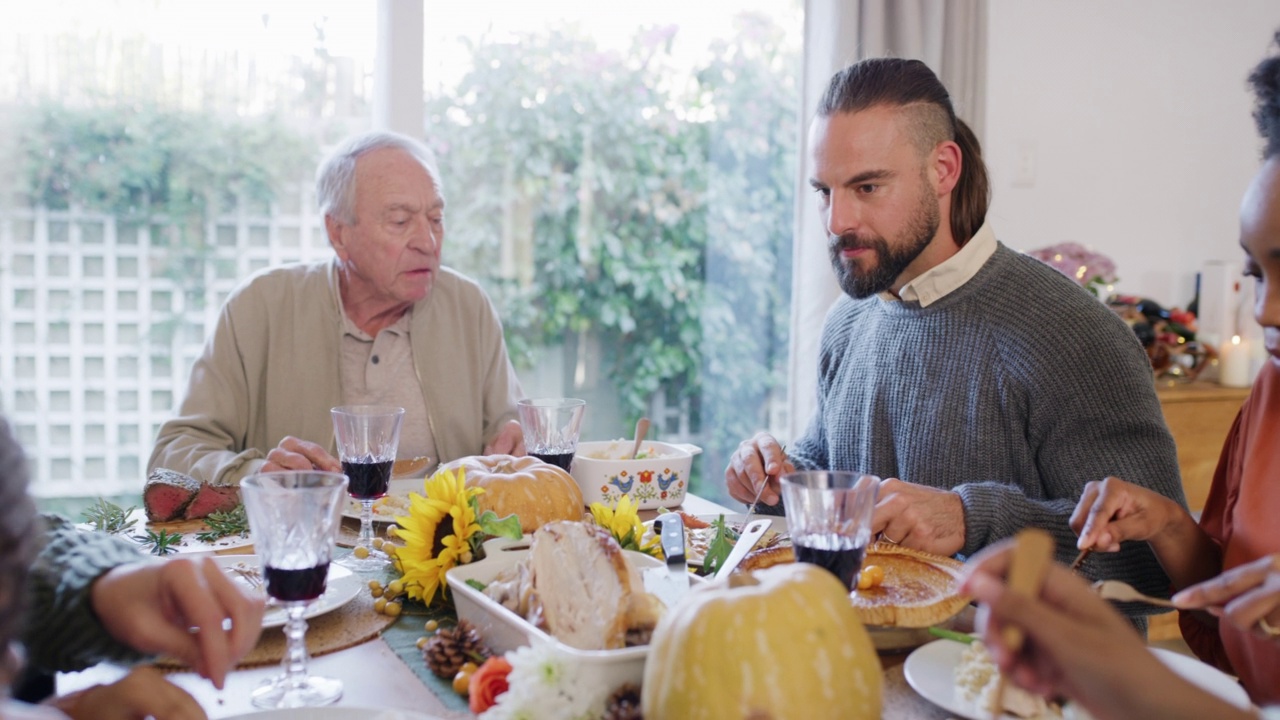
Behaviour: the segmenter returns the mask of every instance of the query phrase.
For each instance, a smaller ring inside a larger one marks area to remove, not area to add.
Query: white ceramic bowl
[[[603,459],[592,455],[614,456],[629,453],[633,440],[579,442],[573,462],[571,473],[581,489],[586,506],[598,502],[612,507],[625,494],[643,510],[675,507],[682,503],[687,492],[693,457],[701,452],[701,448],[688,444],[671,444],[659,442],[643,442],[641,452],[663,456],[634,460]]]

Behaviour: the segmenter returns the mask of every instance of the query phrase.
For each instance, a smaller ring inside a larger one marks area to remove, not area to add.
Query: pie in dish
[[[862,566],[877,565],[884,570],[884,582],[874,588],[852,592],[851,600],[864,624],[885,627],[922,628],[938,624],[954,616],[968,604],[969,598],[958,594],[956,587],[963,564],[956,560],[879,541],[869,546]],[[790,546],[768,548],[749,553],[739,566],[739,570],[752,570],[787,562],[794,562],[794,550]]]
[[[425,456],[419,456],[411,458],[398,459],[394,462],[392,474],[394,478],[424,478],[427,470],[432,463],[432,458]]]

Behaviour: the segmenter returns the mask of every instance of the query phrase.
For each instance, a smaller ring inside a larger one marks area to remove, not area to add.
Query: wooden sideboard
[[[1176,443],[1180,470],[1189,508],[1197,515],[1203,508],[1225,439],[1250,388],[1227,388],[1212,382],[1194,382],[1190,383],[1158,386],[1157,392],[1167,423]]]

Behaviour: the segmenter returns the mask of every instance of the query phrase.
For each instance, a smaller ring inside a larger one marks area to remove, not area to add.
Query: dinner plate
[[[374,523],[389,523],[394,522],[396,516],[408,514],[409,500],[410,493],[424,494],[424,484],[422,478],[393,478],[389,484],[387,495],[374,501],[372,510]],[[362,503],[348,497],[343,512],[344,517],[359,520],[361,516]]]
[[[309,619],[332,611],[343,606],[355,598],[365,586],[364,582],[350,570],[335,563],[330,563],[324,594],[308,605],[303,617]],[[265,594],[265,587],[261,586],[260,564],[257,555],[226,555],[213,558],[219,567],[241,586],[259,590]],[[283,607],[269,603],[263,618],[262,628],[282,627],[286,622],[287,614]]]
[[[439,716],[429,715],[413,711],[390,709],[379,709],[348,707],[321,707],[317,708],[282,709],[265,711],[233,716],[226,720],[440,720]]]
[[[936,640],[917,649],[908,656],[903,668],[905,677],[909,685],[926,700],[958,716],[972,720],[988,720],[991,716],[962,698],[955,689],[954,673],[964,650],[964,644],[949,640]],[[1251,707],[1248,695],[1240,685],[1228,675],[1192,657],[1160,648],[1150,648],[1151,652],[1180,676],[1225,701],[1244,709]],[[1013,715],[1001,714],[1001,720],[1018,720]]]
[[[706,533],[695,533],[693,540],[687,541],[686,548],[687,561],[689,565],[700,567],[704,559],[706,548],[714,537],[708,528]],[[781,516],[754,515],[749,519],[771,519],[771,531],[779,534],[787,532],[788,526],[786,518]],[[724,513],[723,515],[727,523],[740,526],[745,525],[750,517],[744,513]],[[702,514],[692,516],[707,523],[714,523],[722,514]],[[645,541],[652,537],[657,537],[653,527],[654,520],[643,523],[646,527]],[[686,527],[686,538],[690,538],[688,526]],[[766,533],[765,540],[770,536]]]

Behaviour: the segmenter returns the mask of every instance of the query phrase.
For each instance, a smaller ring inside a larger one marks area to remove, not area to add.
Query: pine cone
[[[456,675],[463,664],[469,661],[479,664],[490,655],[474,628],[465,620],[460,620],[456,626],[439,629],[425,644],[422,651],[425,662],[432,673],[441,678],[450,679]]]
[[[642,720],[640,705],[640,688],[633,684],[625,684],[616,690],[608,699],[604,716],[604,720]]]

